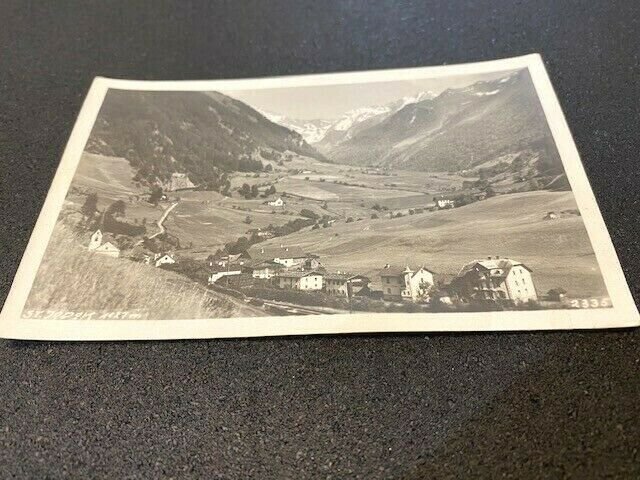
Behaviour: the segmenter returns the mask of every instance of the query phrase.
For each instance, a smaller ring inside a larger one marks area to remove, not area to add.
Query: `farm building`
[[[440,210],[443,210],[447,208],[455,208],[456,204],[455,200],[453,200],[450,198],[437,198],[435,199],[436,205]]]
[[[386,265],[379,273],[384,299],[393,301],[402,300],[418,301],[424,298],[434,284],[434,273],[428,269],[420,267],[413,271],[409,266],[404,267],[397,267]]]
[[[307,270],[313,270],[324,269],[318,255],[312,254],[307,254],[307,255],[301,266]]]
[[[367,287],[370,281],[366,276],[358,275],[347,273],[336,272],[338,273],[327,273],[323,275],[324,287],[326,292],[332,294],[336,295],[349,296],[356,295],[366,287]]]
[[[168,253],[159,253],[154,256],[154,263],[156,267],[161,267],[159,266],[166,265],[175,264],[176,262],[175,258],[170,254]]]
[[[285,247],[284,245],[280,245],[280,247],[266,247],[256,246],[251,248],[247,253],[249,258],[254,261],[268,261],[278,263],[288,268],[298,266],[302,266],[308,257],[300,247]]]
[[[282,264],[272,261],[265,260],[267,261],[257,260],[259,261],[249,261],[243,265],[243,271],[250,273],[253,278],[268,279],[272,278],[280,271],[285,268]]]
[[[102,233],[100,229],[98,229],[91,235],[88,247],[88,250],[98,254],[114,257],[119,257],[120,253],[120,249],[116,246],[115,241],[111,235]]]
[[[278,207],[282,207],[286,204],[285,203],[280,196],[278,198],[272,201],[269,201],[268,204],[269,206]]]
[[[522,263],[508,258],[489,257],[485,260],[476,260],[465,265],[451,284],[461,297],[470,300],[487,300],[508,301],[519,304],[529,301],[536,301],[538,298],[535,285],[531,274],[532,270]]]
[[[565,289],[561,288],[552,288],[554,289],[550,289],[547,293],[547,296],[548,300],[553,301],[562,301],[566,298],[567,292]]]
[[[210,267],[225,267],[231,263],[238,263],[242,265],[246,262],[247,255],[243,253],[238,254],[233,254],[218,256],[214,255],[210,255],[207,259]]]
[[[226,269],[222,270],[218,270],[211,272],[208,278],[208,284],[214,284],[222,278],[239,275],[242,273],[240,265],[229,265]]]
[[[273,279],[275,284],[279,287],[285,289],[292,289],[308,291],[317,291],[323,289],[323,276],[321,273],[312,271],[290,271],[288,272],[279,272]]]
[[[114,257],[119,257],[120,253],[120,249],[112,243],[107,241],[101,245],[94,250],[95,253],[109,256]]]

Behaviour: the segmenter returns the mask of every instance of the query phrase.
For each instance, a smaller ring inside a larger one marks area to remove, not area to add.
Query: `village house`
[[[114,257],[120,257],[120,249],[116,246],[114,238],[108,234],[103,234],[99,228],[91,235],[88,247],[88,250],[98,254]]]
[[[522,263],[508,258],[489,257],[485,260],[476,260],[465,265],[451,284],[461,297],[470,300],[508,301],[518,305],[530,301],[537,301],[538,297],[531,273],[531,269]]]
[[[441,198],[440,198],[435,200],[437,208],[440,209],[447,209],[454,208],[455,206],[455,202],[453,199]]]
[[[324,267],[320,261],[319,256],[314,254],[308,254],[300,267],[306,270],[320,270],[324,271]]]
[[[277,273],[273,279],[276,286],[283,289],[292,289],[306,291],[318,291],[323,289],[323,276],[321,273],[312,271],[289,271]]]
[[[392,301],[407,300],[415,302],[426,299],[429,291],[434,286],[434,273],[425,267],[420,267],[413,271],[409,266],[403,268],[391,266],[387,264],[379,273],[384,299]]]
[[[257,233],[258,237],[265,239],[273,238],[274,237],[274,233],[272,231],[264,230],[258,230],[259,231]]]
[[[225,269],[218,269],[210,273],[208,278],[208,282],[210,285],[215,284],[219,279],[239,275],[242,273],[241,265],[237,264],[234,265],[228,264]]]
[[[237,254],[232,254],[219,256],[211,255],[207,258],[208,263],[210,267],[225,267],[231,263],[237,263],[241,265],[245,263],[247,256],[245,253],[241,253]]]
[[[276,275],[280,271],[285,267],[281,264],[273,261],[265,260],[267,261],[260,260],[255,261],[250,261],[243,265],[243,271],[251,274],[252,278],[265,279],[270,279]]]
[[[163,265],[169,265],[177,263],[175,259],[171,254],[167,253],[157,253],[154,257],[154,263],[156,267],[160,267]]]
[[[288,268],[297,267],[301,267],[309,256],[299,247],[287,247],[281,244],[279,247],[270,247],[254,246],[247,251],[247,257],[254,261],[269,261],[278,263]]]
[[[367,277],[364,276],[341,272],[335,273],[327,273],[323,274],[323,279],[325,291],[330,294],[350,297],[359,294],[363,289],[367,288],[370,281]]]
[[[285,203],[280,196],[278,198],[272,201],[267,202],[269,206],[278,207],[282,207],[286,204]]]
[[[564,289],[560,287],[561,288],[556,288],[550,289],[547,293],[547,297],[549,301],[554,301],[558,302],[563,301],[566,299],[567,291]]]

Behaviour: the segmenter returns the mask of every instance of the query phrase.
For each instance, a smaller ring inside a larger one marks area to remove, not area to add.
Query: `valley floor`
[[[234,192],[230,198],[211,191],[167,192],[168,198],[155,207],[144,200],[145,190],[131,181],[133,172],[127,160],[84,154],[67,200],[67,208],[77,212],[88,193],[98,193],[100,211],[118,199],[126,202],[126,221],[147,226],[147,236],[156,233],[159,219],[168,233],[180,239],[179,257],[201,261],[228,242],[247,235],[250,229],[266,229],[302,218],[302,210],[332,219],[330,224],[312,226],[268,240],[259,245],[300,247],[307,253],[317,255],[327,271],[345,271],[370,277],[373,290],[379,287],[377,272],[386,264],[424,266],[436,273],[436,279],[448,283],[467,262],[492,256],[508,257],[524,263],[531,269],[539,295],[561,286],[572,297],[607,296],[599,268],[572,192],[533,191],[500,195],[453,209],[433,211],[433,196],[460,189],[462,179],[455,175],[397,171],[392,173],[296,158],[285,168],[275,167],[271,173],[233,175],[233,185],[245,183],[276,186],[277,193],[266,198],[245,199]],[[76,238],[59,221],[27,306],[32,309],[96,309],[113,308],[145,311],[148,318],[202,318],[265,315],[268,308],[248,304],[223,293],[211,291],[184,276],[120,258],[105,258],[86,253],[85,238]],[[285,201],[284,207],[272,207],[265,203],[281,196]],[[295,307],[271,303],[276,311],[296,311]],[[548,219],[548,212],[556,212],[556,218]]]

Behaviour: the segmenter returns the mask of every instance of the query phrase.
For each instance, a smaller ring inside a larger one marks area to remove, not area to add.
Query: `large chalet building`
[[[404,267],[386,265],[379,273],[383,296],[384,300],[395,301],[404,300],[417,301],[424,297],[434,284],[434,272],[424,267],[420,267],[414,270],[408,266]]]
[[[338,272],[336,273],[325,273],[323,276],[325,292],[330,294],[349,297],[360,294],[363,290],[367,288],[370,281],[368,278],[362,275],[351,274],[349,273]]]
[[[536,301],[538,297],[535,285],[531,274],[532,270],[523,263],[507,258],[489,257],[484,260],[476,260],[465,265],[453,281],[452,285],[460,297],[472,300],[510,301],[517,305],[531,301]]]
[[[279,272],[285,268],[282,264],[271,260],[248,260],[243,266],[243,270],[247,273],[251,274],[252,278],[263,279],[271,279]]]
[[[281,272],[276,275],[273,280],[278,287],[284,289],[290,289],[308,291],[319,291],[323,289],[323,276],[321,272],[309,271],[295,270],[291,271]]]

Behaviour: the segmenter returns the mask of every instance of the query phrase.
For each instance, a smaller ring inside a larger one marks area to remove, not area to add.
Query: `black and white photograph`
[[[431,76],[424,70],[368,79],[324,76],[316,85],[310,76],[298,85],[223,83],[219,88],[161,89],[129,88],[118,84],[106,89],[88,133],[22,311],[22,318],[35,321],[79,321],[206,320],[230,325],[234,318],[266,317],[270,318],[348,315],[359,321],[372,314],[435,315],[444,318],[462,313],[545,312],[610,309],[614,306],[585,223],[585,217],[560,154],[529,68],[525,67],[458,71],[455,67]],[[483,317],[479,314],[471,324],[482,325]]]

